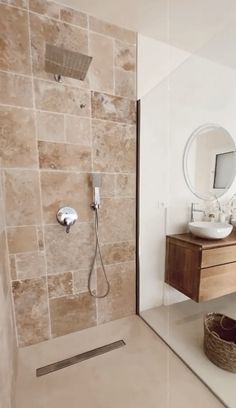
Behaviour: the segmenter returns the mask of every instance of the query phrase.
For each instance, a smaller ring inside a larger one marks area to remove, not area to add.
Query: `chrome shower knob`
[[[66,226],[66,232],[69,233],[71,226],[74,225],[78,218],[78,215],[75,209],[70,207],[62,207],[64,208],[60,208],[57,213],[57,220],[61,225]]]

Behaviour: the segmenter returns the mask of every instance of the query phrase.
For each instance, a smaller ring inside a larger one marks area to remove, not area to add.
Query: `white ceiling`
[[[192,52],[201,49],[204,45],[206,54],[206,46],[209,41],[214,41],[214,36],[220,37],[222,32],[227,31],[229,27],[234,27],[236,18],[236,0],[117,0],[59,0],[59,2],[86,12],[112,23],[141,33],[161,41],[167,42],[179,48]],[[224,34],[225,40],[228,33]],[[215,48],[213,53],[216,53]]]

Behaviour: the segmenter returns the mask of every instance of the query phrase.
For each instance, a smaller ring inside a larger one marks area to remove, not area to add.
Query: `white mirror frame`
[[[231,187],[236,175],[236,154],[235,157],[235,170],[233,175],[232,178],[227,186],[224,190],[220,195],[216,197],[212,195],[206,195],[202,194],[202,195],[195,191],[195,190],[191,182],[188,172],[188,166],[187,164],[189,152],[194,139],[195,139],[200,131],[206,129],[210,127],[221,129],[230,137],[234,145],[234,150],[236,151],[235,141],[227,130],[218,124],[213,123],[209,123],[200,126],[194,130],[188,139],[185,146],[182,165],[183,165],[183,172],[185,181],[188,187],[193,194],[198,198],[204,200],[214,200],[219,198],[223,196],[229,189]]]

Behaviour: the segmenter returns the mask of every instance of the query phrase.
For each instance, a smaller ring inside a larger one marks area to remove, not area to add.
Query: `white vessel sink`
[[[214,222],[201,221],[197,222],[190,222],[189,224],[189,228],[191,233],[198,237],[209,239],[222,239],[227,237],[231,232],[233,227],[231,224],[226,223]]]

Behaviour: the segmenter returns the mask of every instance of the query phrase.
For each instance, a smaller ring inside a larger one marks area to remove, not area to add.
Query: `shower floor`
[[[227,407],[236,408],[236,395],[235,391],[236,379],[236,374],[230,373],[219,368],[209,361],[206,357],[203,351],[203,323],[204,315],[209,312],[217,312],[222,313],[236,319],[236,294],[232,294],[207,302],[199,303],[189,300],[168,306],[162,306],[147,310],[141,313],[142,316],[145,320],[193,370],[216,395],[225,403]]]
[[[153,332],[138,316],[133,316],[58,338],[19,350],[19,368],[16,399],[16,408],[79,408],[184,408],[198,408],[202,406],[206,408],[219,408],[223,406],[200,381]],[[111,343],[121,339],[125,341],[125,346],[47,375],[37,378],[35,372],[37,368],[74,355]]]

